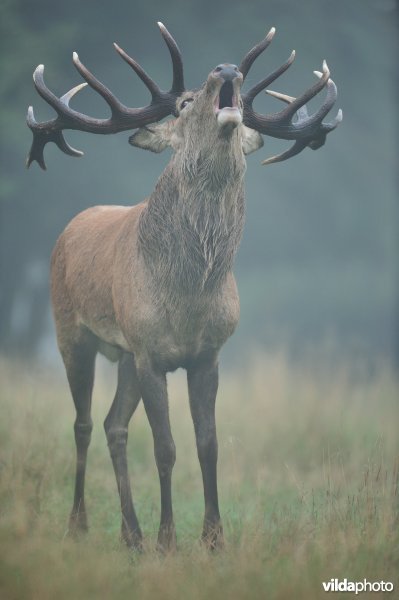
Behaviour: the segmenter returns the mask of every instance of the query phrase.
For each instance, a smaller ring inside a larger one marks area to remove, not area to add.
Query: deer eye
[[[181,104],[180,105],[180,110],[184,109],[187,105],[193,101],[193,98],[188,98],[184,100],[183,100]]]

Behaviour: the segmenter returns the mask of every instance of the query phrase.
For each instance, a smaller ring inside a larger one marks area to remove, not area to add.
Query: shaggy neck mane
[[[173,304],[184,296],[194,301],[198,294],[214,294],[232,267],[241,237],[244,219],[244,201],[243,178],[245,170],[245,163],[241,150],[234,152],[225,142],[223,149],[217,148],[202,157],[200,150],[195,152],[186,147],[183,161],[180,153],[174,156],[160,178],[139,223],[139,242],[147,267],[151,273],[156,292],[162,290],[163,297],[167,296]]]

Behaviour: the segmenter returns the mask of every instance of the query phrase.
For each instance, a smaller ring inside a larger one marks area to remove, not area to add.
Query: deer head
[[[265,38],[246,54],[239,67],[232,64],[221,64],[212,71],[200,89],[193,91],[185,91],[181,53],[175,41],[162,23],[157,23],[171,55],[173,71],[172,85],[169,91],[162,91],[141,66],[116,44],[115,49],[146,85],[151,95],[151,104],[142,108],[129,108],[122,104],[106,86],[97,79],[81,62],[77,54],[73,54],[74,65],[86,82],[75,87],[60,98],[56,97],[43,82],[44,65],[39,65],[33,75],[34,83],[39,95],[58,113],[56,118],[39,124],[35,119],[32,106],[28,108],[27,122],[33,133],[33,141],[27,160],[28,168],[34,160],[45,170],[43,151],[46,143],[53,141],[64,153],[80,157],[83,153],[71,147],[64,139],[63,129],[71,129],[100,134],[108,134],[134,129],[140,129],[128,139],[132,145],[158,152],[170,145],[178,153],[185,152],[187,159],[199,156],[202,148],[213,149],[215,142],[234,141],[246,155],[264,144],[260,134],[295,141],[291,148],[281,154],[264,160],[262,164],[269,164],[287,159],[297,154],[307,147],[317,149],[325,143],[326,135],[336,127],[342,119],[341,109],[331,123],[323,123],[324,118],[334,105],[337,97],[337,90],[325,61],[321,72],[315,71],[318,81],[297,98],[267,90],[267,93],[286,103],[287,107],[277,113],[266,115],[257,113],[253,108],[254,98],[289,68],[295,57],[295,50],[285,63],[242,95],[241,86],[255,60],[270,44],[275,34],[275,28],[271,29]],[[69,106],[70,100],[87,84],[103,97],[111,110],[111,116],[107,119],[97,119],[78,112]],[[325,101],[313,115],[308,114],[306,103],[324,89],[327,91]],[[158,124],[154,124],[171,114],[175,119]]]

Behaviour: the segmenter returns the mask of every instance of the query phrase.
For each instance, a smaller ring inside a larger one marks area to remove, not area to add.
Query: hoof
[[[166,526],[161,526],[159,530],[157,544],[156,548],[158,552],[162,554],[166,554],[176,552],[177,548],[177,544],[175,528],[174,524]]]
[[[209,525],[204,529],[201,537],[201,541],[206,548],[211,551],[218,551],[223,550],[225,546],[224,542],[224,538],[222,525],[219,523],[212,526]]]
[[[88,523],[87,516],[85,511],[81,512],[72,512],[70,516],[69,523],[68,532],[67,532],[70,537],[77,540],[86,535],[88,531]]]
[[[124,526],[122,526],[121,533],[121,540],[125,543],[129,550],[135,551],[141,553],[143,552],[143,541],[142,534],[140,530],[129,530]]]

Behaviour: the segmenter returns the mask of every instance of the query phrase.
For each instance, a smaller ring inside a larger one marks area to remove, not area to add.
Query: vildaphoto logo
[[[327,582],[321,582],[325,592],[353,592],[357,594],[368,591],[375,592],[391,592],[394,590],[394,586],[392,582],[379,581],[375,582],[370,582],[365,579],[362,581],[351,581],[346,578],[340,580],[336,578],[333,578]]]

